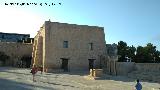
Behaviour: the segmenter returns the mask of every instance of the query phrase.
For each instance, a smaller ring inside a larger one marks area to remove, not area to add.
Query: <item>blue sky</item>
[[[0,9],[3,14],[0,16],[2,20],[0,21],[2,26],[5,26],[4,29],[1,29],[0,32],[7,32],[26,33],[30,33],[33,38],[37,32],[38,31],[40,26],[44,23],[44,21],[51,19],[51,21],[79,24],[84,24],[104,27],[105,31],[105,35],[106,43],[116,43],[121,40],[126,42],[129,44],[127,45],[132,45],[136,46],[141,45],[143,46],[150,42],[157,46],[159,51],[160,49],[160,0],[1,0],[0,3]],[[14,3],[30,2],[41,3],[54,3],[57,5],[51,6],[36,6],[32,5],[28,6],[24,5],[25,6],[19,6],[13,5],[15,6],[7,5],[9,6],[4,5],[5,1],[7,3],[15,2]],[[10,28],[6,26],[13,24]],[[58,4],[60,1],[61,5]],[[21,27],[18,26],[20,25]]]

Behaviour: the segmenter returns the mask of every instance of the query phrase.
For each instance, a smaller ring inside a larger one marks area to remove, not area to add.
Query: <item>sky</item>
[[[76,24],[84,25],[97,26],[104,27],[105,35],[105,39],[107,44],[117,43],[120,41],[125,41],[130,47],[131,45],[138,46],[143,46],[147,44],[147,43],[151,43],[158,47],[156,48],[160,51],[160,0],[1,0],[0,3],[0,23],[1,27],[0,32],[15,33],[19,33],[30,34],[32,38],[33,37],[34,37],[39,29],[43,24],[44,22],[49,20],[49,19],[53,22],[58,22]],[[37,5],[32,4],[28,5],[10,5],[10,3],[37,3]],[[39,4],[42,3],[42,6]],[[5,5],[5,3],[7,4],[9,5]]]

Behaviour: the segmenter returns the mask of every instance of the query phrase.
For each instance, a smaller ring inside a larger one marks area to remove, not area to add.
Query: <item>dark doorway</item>
[[[5,66],[6,64],[6,60],[0,60],[2,66]]]
[[[22,63],[21,68],[30,68],[31,65],[31,61],[32,57],[30,56],[23,56],[21,59],[22,62],[21,65]]]
[[[66,58],[61,58],[62,60],[61,69],[63,69],[66,73],[68,70],[68,59]]]
[[[89,70],[94,68],[94,60],[96,59],[88,59],[89,61]]]

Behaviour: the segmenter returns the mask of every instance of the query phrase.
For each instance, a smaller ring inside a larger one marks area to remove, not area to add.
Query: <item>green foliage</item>
[[[126,56],[132,59],[135,57],[136,48],[132,45],[133,46],[127,46],[127,54],[126,52],[127,55]]]
[[[147,63],[160,62],[160,51],[156,50],[156,46],[152,45],[154,44],[149,43],[145,46],[144,47],[140,46],[137,47],[137,50],[133,45],[131,46],[127,46],[127,43],[122,41],[118,42],[118,55],[120,56],[118,61],[121,62],[122,62],[126,61],[125,57],[128,57],[132,59],[132,61],[133,61],[137,63]]]
[[[134,60],[136,61],[134,62],[141,63],[148,63],[157,62],[154,60],[158,57],[159,57],[157,54],[158,54],[157,49],[156,51],[156,46],[152,45],[154,44],[148,43],[145,47],[139,46],[137,48],[137,52],[136,56]],[[156,58],[156,54],[157,56]]]
[[[133,58],[135,57],[135,53],[136,49],[132,44],[131,48],[130,46],[127,46],[127,43],[122,41],[121,41],[119,42],[118,43],[118,55],[120,56],[118,61],[121,62],[125,62],[126,60],[126,58],[124,57]]]
[[[155,53],[155,62],[156,62],[160,63],[160,51],[157,50]]]
[[[127,43],[122,41],[118,42],[118,47],[117,45],[118,51],[118,55],[120,55],[119,60],[117,61],[122,62],[125,60],[125,56],[127,52],[126,50],[127,48]]]

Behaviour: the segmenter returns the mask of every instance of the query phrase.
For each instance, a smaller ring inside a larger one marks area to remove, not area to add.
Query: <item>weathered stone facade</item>
[[[87,70],[90,68],[100,68],[102,64],[101,57],[106,55],[106,44],[105,39],[104,28],[102,27],[93,26],[81,25],[71,24],[54,22],[46,21],[42,27],[40,29],[34,40],[33,51],[32,55],[33,57],[33,65],[42,66],[43,66],[43,68],[55,69],[59,69],[65,67],[67,67],[68,70]]]
[[[9,55],[9,59],[5,61],[5,65],[10,66],[16,66],[19,61],[21,61],[22,57],[31,57],[32,55],[32,45],[34,44],[30,43],[23,43],[9,42],[0,42],[0,52],[4,52],[8,57]],[[2,61],[0,57],[0,64],[1,62],[0,67],[2,65]],[[28,61],[23,62],[25,63],[28,62]],[[31,60],[29,61],[30,62],[31,62]]]
[[[105,58],[105,63],[104,61],[105,65],[103,68],[105,73],[112,74],[112,75],[116,75],[117,74],[116,65],[117,60],[118,62],[118,58],[117,51],[118,51],[117,46],[116,44],[106,44],[106,48],[107,54]]]

